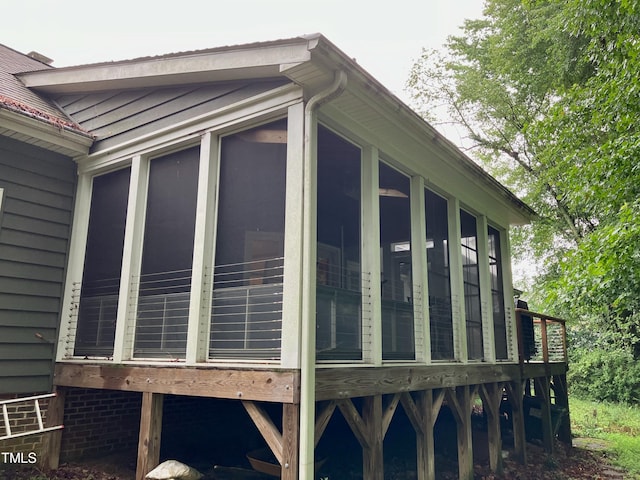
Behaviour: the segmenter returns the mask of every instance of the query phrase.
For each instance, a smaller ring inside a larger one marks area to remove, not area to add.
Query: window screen
[[[216,249],[210,339],[210,358],[226,357],[271,359],[280,357],[284,243],[286,163],[287,145],[287,122],[283,120],[222,138],[221,146]]]
[[[496,359],[508,359],[506,322],[504,289],[502,267],[500,232],[494,228],[488,226],[489,259],[491,284],[493,314],[496,354]]]
[[[93,181],[84,269],[80,295],[74,355],[88,355],[111,356],[113,351],[124,239],[131,168],[127,168],[95,177]]]
[[[431,355],[433,360],[447,360],[454,359],[453,334],[451,299],[450,269],[449,264],[448,207],[447,200],[427,189],[425,193],[426,240],[427,252],[430,326],[431,346]]]
[[[476,218],[463,210],[460,210],[460,216],[462,241],[461,246],[464,287],[464,293],[467,339],[468,359],[475,360],[483,358],[483,340],[481,306],[479,271],[478,259],[477,226]]]
[[[379,168],[380,234],[381,254],[382,329],[383,336],[382,347],[384,360],[406,360],[415,358],[412,270],[411,233],[410,178],[380,161]]]
[[[318,133],[317,202],[317,238],[316,343],[317,359],[333,359],[358,360],[362,358],[362,287],[360,226],[361,222],[361,150],[325,128],[320,127]]]
[[[182,358],[186,350],[186,343],[196,209],[199,156],[199,146],[151,160],[150,165],[142,261],[138,292],[139,296],[134,349],[135,356],[168,358],[175,357]]]

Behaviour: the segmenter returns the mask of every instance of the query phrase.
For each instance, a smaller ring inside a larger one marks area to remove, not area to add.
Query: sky
[[[86,0],[10,0],[3,5],[3,21],[0,30],[0,43],[24,53],[36,51],[53,59],[56,67],[109,61],[293,37],[304,34],[321,33],[359,64],[396,95],[408,103],[404,88],[412,64],[420,55],[422,48],[441,48],[447,37],[459,33],[458,28],[466,18],[480,18],[482,10],[482,0],[259,0],[112,0],[105,2]]]

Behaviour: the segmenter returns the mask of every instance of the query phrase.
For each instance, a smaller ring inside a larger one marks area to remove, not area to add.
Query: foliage
[[[413,69],[407,85],[418,110],[426,116],[440,110],[444,101],[452,122],[465,130],[475,156],[491,173],[517,193],[540,214],[532,225],[512,230],[513,251],[522,258],[531,254],[540,269],[535,284],[538,302],[529,302],[534,308],[571,319],[587,320],[590,329],[600,331],[603,339],[625,347],[640,359],[640,184],[640,101],[640,0],[486,0],[483,19],[465,21],[462,36],[449,38],[445,55],[425,51]]]
[[[606,349],[597,348],[581,350],[574,352],[570,370],[567,377],[572,393],[584,398],[599,401],[621,402],[631,404],[640,402],[640,366],[629,352],[623,349]]]
[[[610,445],[609,449],[614,455],[615,463],[629,471],[633,478],[640,478],[640,457],[637,453],[640,449],[640,407],[608,402],[599,402],[583,399],[572,394],[570,398],[570,406],[572,431],[575,436],[597,438],[602,439]]]

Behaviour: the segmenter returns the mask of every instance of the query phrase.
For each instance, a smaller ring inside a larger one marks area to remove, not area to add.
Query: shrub
[[[640,403],[640,363],[635,361],[631,353],[621,348],[603,349],[599,348],[591,349],[582,348],[574,350],[568,374],[568,381],[571,392],[581,397],[599,401],[605,401],[630,403]]]

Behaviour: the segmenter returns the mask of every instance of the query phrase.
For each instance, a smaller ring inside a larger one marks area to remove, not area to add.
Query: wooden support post
[[[415,403],[413,397],[408,393],[402,393],[402,404],[413,426],[416,433],[417,459],[417,476],[418,480],[435,480],[434,441],[433,429],[444,397],[444,391],[439,390],[434,399],[434,390],[418,391]]]
[[[142,402],[137,461],[136,474],[136,480],[143,480],[147,473],[157,466],[159,462],[161,434],[162,426],[162,412],[164,395],[150,392],[143,392],[142,397]]]
[[[363,398],[363,406],[362,417],[350,399],[342,399],[337,401],[337,405],[346,421],[362,447],[363,453],[363,478],[370,480],[383,480],[384,476],[383,449],[383,434],[382,395],[378,395]]]
[[[382,415],[382,394],[369,397],[364,397],[362,417],[367,428],[370,440],[368,448],[363,449],[363,478],[374,480],[383,480],[384,478]]]
[[[503,387],[501,383],[482,384],[479,390],[483,405],[483,409],[487,417],[488,431],[489,452],[490,468],[494,473],[501,474],[503,469],[502,458],[502,444],[500,424],[500,404],[502,399]]]
[[[50,470],[57,469],[59,465],[60,451],[62,435],[63,430],[54,430],[43,435],[41,447],[41,455],[38,462],[41,469],[45,470]],[[58,386],[55,391],[56,396],[49,400],[45,422],[45,427],[50,427],[63,424],[64,412],[64,406],[66,394],[66,389]]]
[[[281,479],[286,480],[298,480],[299,470],[299,434],[300,404],[291,404],[285,403],[283,407],[282,432],[282,470]]]
[[[457,431],[459,480],[473,480],[474,476],[473,463],[472,433],[471,416],[471,409],[472,395],[470,386],[467,385],[447,390],[447,400],[456,421]]]
[[[534,381],[536,396],[539,399],[541,408],[541,414],[542,438],[545,451],[552,454],[554,450],[554,436],[551,415],[550,382],[547,376],[535,378]]]
[[[526,443],[523,400],[524,394],[524,384],[519,380],[505,383],[508,399],[511,406],[512,414],[512,423],[514,439],[514,448],[518,461],[523,464],[527,464]]]
[[[558,431],[558,439],[564,443],[571,446],[572,445],[572,441],[568,395],[566,375],[557,375],[553,377],[554,390],[555,392],[556,406],[565,410],[565,412],[562,416]]]

